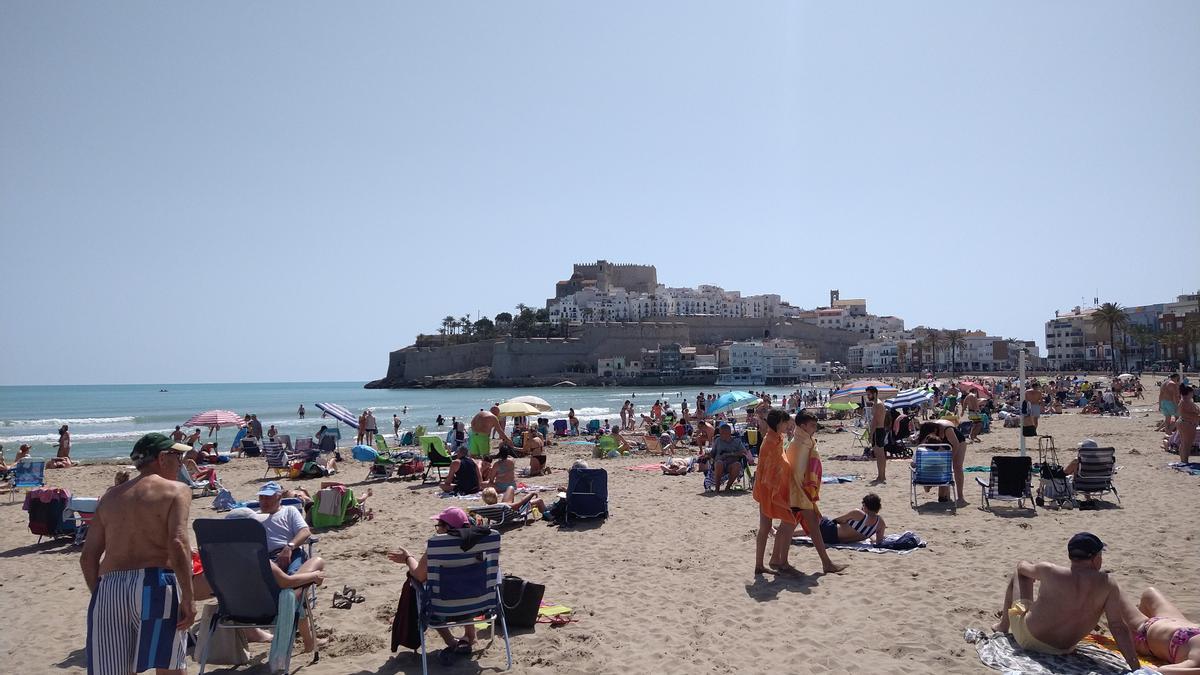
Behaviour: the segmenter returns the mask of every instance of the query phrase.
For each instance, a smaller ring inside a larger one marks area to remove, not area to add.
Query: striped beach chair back
[[[278,476],[279,472],[287,471],[290,467],[290,458],[283,444],[278,442],[268,442],[263,444],[263,455],[266,461],[266,471],[264,475],[274,470]]]
[[[499,611],[497,588],[499,576],[500,534],[493,529],[489,534],[481,538],[467,551],[462,550],[460,537],[450,535],[435,535],[427,543],[428,574],[426,587],[427,609],[431,623],[481,615],[493,615]]]
[[[948,448],[922,446],[918,448],[914,458],[914,468],[913,483],[920,485],[944,485],[953,481],[952,466],[952,450]]]
[[[1073,479],[1073,488],[1075,492],[1087,495],[1102,494],[1110,491],[1114,493],[1119,503],[1120,499],[1112,480],[1115,472],[1115,448],[1079,448],[1078,453],[1079,464],[1077,472]]]

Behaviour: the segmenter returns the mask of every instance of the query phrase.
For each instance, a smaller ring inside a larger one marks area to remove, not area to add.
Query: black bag
[[[544,585],[527,582],[520,577],[505,575],[502,581],[502,589],[501,596],[507,625],[520,628],[531,628],[535,626],[545,589]]]

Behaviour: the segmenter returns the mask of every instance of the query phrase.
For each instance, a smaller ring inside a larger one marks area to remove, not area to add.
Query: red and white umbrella
[[[245,424],[244,419],[236,413],[226,410],[211,410],[193,415],[183,426],[201,426],[219,429],[223,426],[236,426],[240,427]]]
[[[986,387],[979,383],[971,381],[960,381],[958,384],[959,389],[964,393],[975,392],[979,398],[990,398],[990,394]]]

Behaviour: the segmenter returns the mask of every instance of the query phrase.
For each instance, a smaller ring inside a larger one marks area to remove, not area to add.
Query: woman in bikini
[[[780,572],[789,572],[795,569],[788,562],[792,534],[796,525],[796,519],[791,510],[789,498],[791,469],[783,450],[786,435],[792,426],[791,416],[783,410],[771,409],[766,416],[767,431],[760,447],[757,464],[757,470],[752,493],[759,506],[760,517],[756,543],[756,556],[755,575],[764,574],[767,570],[763,563],[767,540],[772,528],[773,520],[779,520],[769,566]]]
[[[852,510],[841,516],[832,519],[823,517],[820,522],[820,530],[826,544],[845,544],[873,540],[876,547],[882,543],[887,525],[879,515],[881,500],[878,495],[871,493],[862,498],[862,508]]]
[[[489,470],[485,476],[485,483],[494,489],[501,497],[501,501],[511,502],[515,493],[516,481],[515,464],[511,448],[507,446],[500,446],[498,459],[492,463]]]
[[[1134,631],[1134,643],[1139,654],[1166,660],[1170,665],[1156,667],[1158,671],[1167,675],[1197,672],[1200,668],[1200,624],[1185,617],[1183,613],[1154,588],[1149,588],[1142,594],[1137,607],[1124,597],[1126,624],[1137,627]]]

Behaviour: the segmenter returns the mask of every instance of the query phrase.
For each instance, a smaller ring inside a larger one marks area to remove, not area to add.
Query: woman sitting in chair
[[[470,655],[476,640],[476,627],[472,624],[464,627],[464,637],[456,639],[449,628],[438,628],[437,631],[447,646],[439,653],[439,659],[443,665],[451,665],[457,655]],[[449,507],[431,519],[435,521],[435,533],[439,535],[468,533],[471,529],[469,517],[463,509],[456,507]],[[408,575],[417,582],[423,584],[428,581],[428,552],[419,558],[413,556],[403,547],[387,554],[389,560],[407,567]]]
[[[205,483],[212,487],[218,485],[216,468],[206,467],[202,468],[198,466],[196,459],[199,452],[193,449],[189,451],[184,455],[183,464],[183,468],[194,483]]]
[[[886,524],[879,514],[881,507],[881,501],[878,495],[871,493],[862,498],[862,508],[852,510],[836,518],[823,517],[820,522],[820,529],[825,544],[846,544],[872,540],[877,547],[881,544],[885,535]]]

